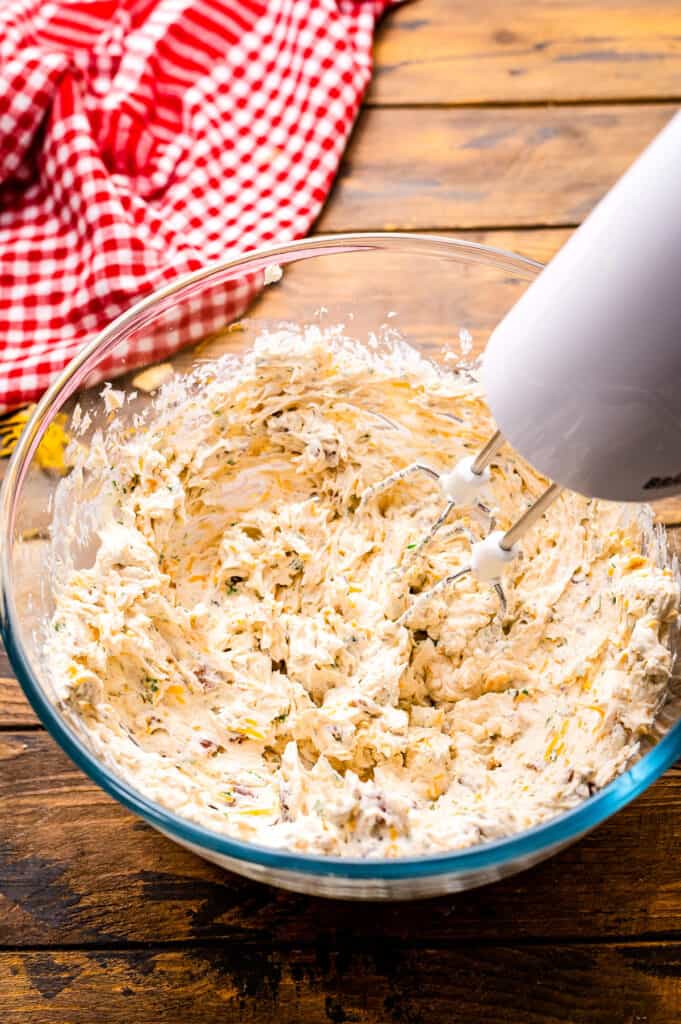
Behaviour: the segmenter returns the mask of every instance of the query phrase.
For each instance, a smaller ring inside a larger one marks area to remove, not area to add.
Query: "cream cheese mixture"
[[[258,843],[323,854],[388,857],[454,849],[514,833],[573,807],[633,763],[666,696],[671,664],[669,637],[680,597],[673,572],[657,565],[650,524],[617,506],[565,493],[522,542],[523,556],[509,568],[504,584],[510,606],[503,621],[495,592],[469,575],[413,614],[406,629],[395,622],[411,597],[469,562],[471,538],[486,529],[469,507],[458,509],[430,546],[414,558],[416,546],[444,505],[435,481],[410,477],[357,508],[364,489],[418,458],[441,471],[480,448],[494,428],[472,373],[438,369],[403,343],[361,346],[336,329],[287,327],[262,334],[243,360],[227,357],[166,383],[145,415],[127,418],[123,392],[104,391],[111,422],[88,443],[73,442],[74,471],[61,483],[59,557],[55,556],[56,606],[44,652],[60,704],[84,726],[96,754],[149,798],[210,828]],[[508,527],[546,482],[506,448],[493,464],[490,497],[500,528]],[[88,533],[88,516],[97,521],[89,567],[78,568],[62,555],[77,532]]]

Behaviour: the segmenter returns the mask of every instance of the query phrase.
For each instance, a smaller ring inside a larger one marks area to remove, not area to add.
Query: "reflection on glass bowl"
[[[461,336],[479,353],[492,329],[540,270],[540,265],[515,255],[465,242],[418,235],[378,234],[317,238],[276,247],[209,267],[147,297],[103,331],[68,367],[39,404],[20,441],[6,473],[0,504],[3,637],[16,673],[34,709],[57,742],[97,784],[171,838],[207,858],[241,874],[287,888],[328,896],[393,899],[433,895],[484,884],[528,867],[569,844],[622,807],[656,779],[681,754],[681,726],[670,706],[662,736],[633,767],[577,808],[527,832],[453,853],[388,860],[355,860],[300,854],[248,844],[208,830],[163,808],[135,790],[94,754],[85,731],[59,713],[41,655],[41,633],[54,608],[46,562],[60,472],[39,457],[38,447],[47,430],[72,411],[76,400],[92,418],[91,431],[106,421],[98,382],[116,377],[116,387],[131,390],[142,356],[169,360],[181,372],[221,352],[245,352],[263,325],[275,321],[345,323],[348,333],[363,339],[393,318],[405,339],[437,361],[460,354]],[[150,401],[150,393],[138,389],[137,409]],[[172,357],[169,349],[180,342],[187,346]]]

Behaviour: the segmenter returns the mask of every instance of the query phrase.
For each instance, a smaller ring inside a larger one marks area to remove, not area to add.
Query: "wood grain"
[[[597,0],[490,0],[476,4],[466,0],[420,0],[399,6],[386,17],[376,39],[375,74],[368,101],[386,104],[406,103],[439,104],[545,102],[673,98],[680,98],[681,7],[676,0]]]
[[[39,724],[38,720],[33,712],[16,679],[12,677],[0,677],[0,729],[29,727],[33,727]],[[0,652],[4,654],[0,646]]]
[[[38,721],[23,693],[19,684],[16,680],[6,652],[0,641],[0,729],[28,727],[34,727]]]
[[[0,676],[4,676],[13,675],[8,656],[1,642],[0,643]]]
[[[384,940],[426,943],[528,940],[681,936],[681,873],[678,866],[678,823],[681,816],[681,771],[675,768],[615,818],[546,864],[492,886],[450,897],[410,904],[374,905],[322,901],[279,891],[228,874],[170,842],[110,799],[69,762],[45,733],[0,734],[0,819],[5,823],[0,836],[0,947],[86,943],[106,948],[123,942],[212,940],[310,944]]]
[[[667,104],[635,106],[605,106],[522,109],[368,109],[363,111],[339,173],[334,192],[317,224],[318,231],[389,229],[474,229],[531,226],[571,226],[580,221],[677,109]]]
[[[214,1024],[215,1020],[259,1024],[330,1024],[391,1024],[481,1024],[645,1024],[677,1024],[681,1010],[681,948],[676,944],[541,946],[406,948],[390,942],[371,948],[351,947],[277,950],[240,945],[115,951],[3,953],[0,958],[0,1005],[5,1004],[4,1024],[52,1024],[56,1021],[83,1024],[103,1020],[110,1024]]]

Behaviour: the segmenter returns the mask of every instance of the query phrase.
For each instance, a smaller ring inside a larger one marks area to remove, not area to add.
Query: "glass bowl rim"
[[[408,250],[408,242],[425,245],[424,254],[464,258],[501,269],[514,269],[535,276],[543,264],[506,250],[462,239],[414,232],[357,232],[332,235],[321,235],[279,245],[272,245],[210,264],[148,294],[107,325],[71,361],[39,400],[10,460],[0,493],[0,631],[11,663],[28,701],[50,735],[80,769],[109,795],[172,838],[209,853],[279,871],[353,879],[372,878],[384,881],[495,870],[529,857],[541,856],[580,837],[630,802],[653,782],[681,755],[681,720],[633,766],[584,802],[533,828],[496,840],[458,850],[389,859],[330,857],[246,842],[206,828],[155,803],[108,769],[79,739],[46,696],[34,675],[18,632],[12,625],[18,618],[13,595],[11,562],[14,504],[37,443],[50,420],[53,404],[63,400],[63,393],[76,372],[141,314],[190,286],[239,267],[254,270],[287,255],[292,262],[298,253],[309,256],[385,249]]]

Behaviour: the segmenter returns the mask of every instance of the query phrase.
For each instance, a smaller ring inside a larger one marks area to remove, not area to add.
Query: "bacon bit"
[[[253,790],[239,784],[232,785],[232,791],[240,795],[255,798],[255,794]]]
[[[205,667],[201,667],[195,670],[195,673],[197,680],[202,688],[205,692],[210,691],[216,688],[216,682],[209,676],[208,671]]]

